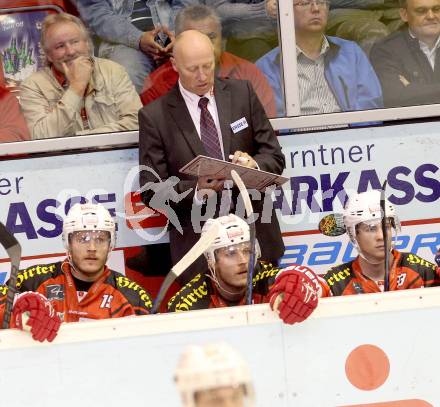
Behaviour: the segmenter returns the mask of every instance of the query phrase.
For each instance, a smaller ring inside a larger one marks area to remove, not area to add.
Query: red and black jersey
[[[392,254],[394,258],[393,264],[390,270],[390,291],[426,287],[431,287],[440,285],[440,275],[435,265],[412,253],[403,253],[393,249]],[[323,296],[333,296],[381,292],[384,283],[374,281],[363,274],[359,262],[359,255],[355,260],[336,266],[329,270],[320,280],[321,285],[323,289]]]
[[[244,295],[241,300],[234,302],[229,301],[221,297],[216,286],[208,275],[199,273],[177,293],[172,297],[168,303],[168,312],[175,312],[213,308],[218,308],[231,306],[246,305],[246,299]],[[281,269],[274,267],[269,263],[258,262],[254,272],[252,297],[255,304],[265,303],[269,302],[268,293],[271,286],[274,282],[276,276]]]
[[[105,267],[103,274],[93,283],[84,296],[78,295],[70,265],[66,259],[62,262],[33,266],[19,272],[17,279],[17,287],[19,292],[32,291],[39,292],[49,300],[60,317],[65,322],[75,322],[88,319],[102,319],[123,317],[133,315],[147,315],[152,305],[151,297],[141,286],[119,273]]]

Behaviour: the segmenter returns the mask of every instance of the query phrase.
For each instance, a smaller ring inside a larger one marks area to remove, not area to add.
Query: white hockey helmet
[[[343,220],[347,230],[347,232],[352,243],[357,247],[356,234],[356,225],[357,225],[363,222],[382,221],[382,211],[380,205],[381,190],[371,190],[353,195],[349,199],[345,206],[343,214]],[[398,233],[400,230],[400,222],[395,211],[394,205],[389,202],[388,199],[385,199],[385,211],[387,218],[392,218],[394,228]]]
[[[245,396],[248,402],[247,406],[254,406],[255,401],[251,375],[248,366],[239,353],[226,343],[215,343],[202,346],[190,346],[185,350],[180,359],[176,370],[175,379],[177,387],[181,395],[182,400],[184,407],[194,407],[196,401],[195,397],[198,392],[224,387],[233,387],[237,388],[243,386]]]
[[[110,233],[110,251],[115,247],[115,224],[108,210],[101,204],[90,204],[92,203],[81,204],[77,203],[71,207],[63,223],[63,229],[62,236],[64,247],[69,251],[69,235],[74,232],[79,231],[106,231]]]
[[[250,229],[248,224],[242,219],[236,215],[230,213],[229,215],[216,218],[212,218],[207,220],[202,229],[201,236],[208,232],[214,224],[219,224],[219,233],[217,237],[208,249],[204,253],[208,263],[212,265],[215,264],[215,250],[244,242],[250,242]],[[256,247],[256,258],[260,257],[260,250],[257,242]]]

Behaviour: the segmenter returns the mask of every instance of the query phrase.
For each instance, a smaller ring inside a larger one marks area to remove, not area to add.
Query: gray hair
[[[221,32],[221,22],[219,17],[215,11],[211,7],[200,4],[196,5],[188,6],[179,11],[175,19],[175,32],[176,36],[180,34],[187,29],[186,26],[188,22],[206,20],[204,19],[211,18],[215,23]]]
[[[75,24],[80,30],[81,34],[88,43],[91,54],[93,54],[93,43],[90,36],[89,32],[82,21],[77,17],[67,13],[56,13],[49,15],[43,20],[41,34],[41,45],[45,53],[48,51],[47,46],[47,33],[50,27],[56,24],[69,22]],[[48,62],[46,56],[46,63]]]

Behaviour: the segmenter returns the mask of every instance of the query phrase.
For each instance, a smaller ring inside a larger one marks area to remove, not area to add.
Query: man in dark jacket
[[[422,104],[439,103],[440,99],[440,53],[438,52],[440,31],[440,0],[400,0],[400,13],[402,20],[408,24],[404,29],[387,37],[372,48],[370,55],[371,61],[382,84],[384,103],[386,107],[405,106]]]
[[[213,45],[207,36],[195,30],[187,30],[177,36],[173,51],[172,63],[179,75],[179,82],[170,92],[144,107],[139,112],[139,163],[144,166],[140,174],[140,181],[144,202],[152,208],[166,213],[171,224],[170,233],[170,247],[173,264],[177,263],[197,241],[207,210],[214,209],[219,214],[228,209],[227,199],[221,199],[229,194],[224,188],[225,179],[215,175],[195,177],[179,173],[180,169],[199,155],[240,163],[246,167],[281,174],[285,166],[285,159],[275,133],[252,87],[248,82],[230,79],[215,79],[215,59]],[[275,264],[285,251],[279,225],[273,208],[267,208],[263,217],[264,197],[260,195],[253,198],[254,212],[259,215],[255,223],[257,236],[262,244],[262,258]],[[199,272],[207,268],[202,259],[180,276],[179,283],[186,283]],[[172,207],[164,207],[164,201],[173,201]],[[161,195],[165,200],[160,202]]]

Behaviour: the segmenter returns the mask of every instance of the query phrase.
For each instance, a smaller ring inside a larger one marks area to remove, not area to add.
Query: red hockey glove
[[[41,294],[34,292],[25,292],[16,297],[12,314],[12,327],[15,328],[23,329],[22,314],[26,312],[29,313],[29,318],[26,324],[30,327],[30,331],[33,339],[42,342],[45,340],[52,342],[56,336],[60,326],[61,322],[60,318],[56,314],[50,302]]]
[[[275,282],[269,292],[271,309],[279,312],[280,317],[286,324],[292,324],[303,321],[308,318],[317,306],[321,288],[317,276],[312,270],[307,267],[298,265],[292,265],[283,270],[277,277]]]

